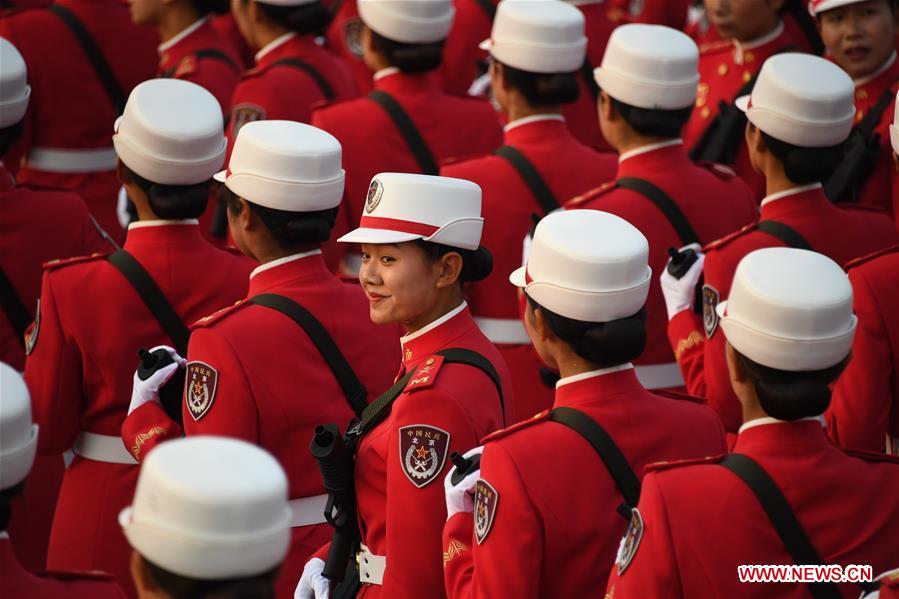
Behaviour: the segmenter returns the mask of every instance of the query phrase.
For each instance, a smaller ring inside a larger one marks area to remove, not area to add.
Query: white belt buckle
[[[359,552],[357,552],[356,558],[359,569],[360,582],[368,584],[382,585],[384,573],[386,568],[386,556],[379,556],[371,553],[367,547],[363,544]]]

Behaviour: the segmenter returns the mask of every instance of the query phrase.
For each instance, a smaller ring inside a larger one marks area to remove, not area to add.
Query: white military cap
[[[213,95],[202,87],[191,82],[175,79],[152,79],[139,84],[131,92],[122,115],[116,120],[113,141],[119,159],[131,170],[151,182],[170,185],[188,185],[201,183],[210,179],[223,165],[226,148],[221,107]]]
[[[471,181],[453,178],[401,173],[379,173],[371,180],[363,214],[360,220],[360,227],[338,239],[338,242],[383,244],[398,243],[419,239],[465,249],[474,250],[479,247],[483,224],[481,213],[481,188]]]
[[[217,173],[214,178],[223,183],[234,193],[252,203],[274,209],[296,212],[309,212],[330,209],[339,205],[344,189],[345,171],[341,168],[342,148],[337,139],[321,129],[296,121],[253,121],[241,127],[234,145],[227,170]]]
[[[829,61],[813,55],[800,53],[783,53],[768,58],[763,65],[751,94],[737,99],[736,106],[746,113],[748,120],[764,132],[778,140],[802,147],[826,147],[839,144],[847,138],[852,128],[854,115],[854,82],[841,68]]]
[[[867,0],[810,0],[808,3],[808,9],[811,14],[815,16],[827,11],[851,4],[869,1]]]
[[[618,101],[640,108],[670,110],[683,109],[695,103],[699,78],[698,67],[698,49],[694,41],[682,32],[664,26],[640,24],[628,24],[616,28],[611,35],[600,66],[594,70],[594,77],[600,88]]]
[[[37,447],[38,425],[32,423],[30,396],[23,378],[15,369],[0,361],[0,490],[11,488],[26,478],[33,464]]]
[[[455,12],[452,0],[358,0],[358,12],[364,24],[377,33],[384,37],[397,42],[415,44],[433,43],[446,39],[452,24]]]
[[[557,0],[505,0],[499,3],[493,24],[490,38],[482,42],[479,47],[490,52],[495,59],[514,68],[536,73],[564,73],[577,71],[583,65],[588,41],[584,33],[584,15],[575,7]]]
[[[180,576],[197,579],[211,580],[253,576],[269,571],[281,563],[289,547],[291,514],[288,503],[286,475],[276,459],[257,446],[236,439],[208,436],[197,436],[168,441],[151,451],[142,465],[132,505],[120,512],[119,521],[131,546],[151,563]]]
[[[571,319],[589,322],[609,322],[634,315],[645,305],[650,285],[652,271],[648,264],[649,244],[643,234],[626,220],[611,214],[594,210],[571,210],[552,213],[539,222],[536,228],[527,263],[510,275],[511,283],[523,289],[535,301],[552,312]]]
[[[897,95],[896,102],[894,108],[894,116],[893,123],[889,126],[891,145],[894,153],[899,154],[899,95]]]
[[[826,256],[806,250],[778,247],[757,250],[744,257],[737,266],[728,300],[721,302],[716,308],[724,334],[733,347],[748,358],[764,366],[787,371],[812,371],[831,367],[845,358],[849,353],[857,323],[852,307],[853,292],[848,277],[839,265]]]
[[[16,48],[4,38],[0,38],[0,128],[5,128],[15,124],[22,120],[26,111],[31,89],[27,82],[27,71],[25,62]]]

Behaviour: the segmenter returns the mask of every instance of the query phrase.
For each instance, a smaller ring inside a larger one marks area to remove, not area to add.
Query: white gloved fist
[[[459,484],[453,485],[451,479],[456,468],[451,468],[444,479],[444,483],[447,511],[447,520],[456,514],[463,512],[472,513],[474,509],[474,494],[475,486],[480,477],[480,468],[477,469],[465,476]],[[483,446],[479,446],[465,453],[464,457],[469,459],[473,456],[483,454]]]
[[[133,384],[132,395],[128,410],[129,415],[138,408],[148,402],[159,402],[159,391],[174,375],[178,368],[186,366],[186,360],[177,353],[174,348],[166,346],[156,346],[149,351],[153,352],[160,349],[165,349],[175,362],[157,371],[146,380],[140,380],[136,370],[133,376]]]
[[[306,563],[302,574],[294,594],[294,599],[329,599],[330,587],[330,581],[322,575],[325,562],[319,558],[312,558]]]
[[[695,295],[695,290],[703,271],[705,255],[700,252],[697,244],[691,244],[680,249],[680,251],[687,249],[693,249],[697,251],[697,259],[681,279],[677,279],[668,272],[667,266],[663,269],[660,279],[661,288],[665,302],[669,321],[678,313],[692,307]]]

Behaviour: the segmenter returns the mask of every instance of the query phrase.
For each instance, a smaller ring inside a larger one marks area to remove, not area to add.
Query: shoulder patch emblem
[[[239,132],[240,128],[247,123],[266,119],[266,112],[264,108],[255,104],[244,103],[238,105],[233,108],[231,117],[234,129],[233,128],[235,139]]]
[[[365,205],[365,211],[368,215],[375,210],[379,204],[383,193],[383,184],[376,178],[372,180],[369,188]]]
[[[361,59],[363,54],[361,39],[363,24],[361,18],[353,18],[344,23],[343,27],[345,44],[350,53],[357,58]]]
[[[187,363],[187,373],[185,389],[186,404],[191,415],[196,422],[202,419],[212,406],[217,388],[217,370],[205,362],[197,361]]]
[[[446,460],[450,438],[450,433],[441,429],[427,425],[412,425],[399,428],[399,448],[401,465],[404,473],[413,485],[417,488],[422,488],[437,478],[442,470]]]
[[[438,372],[444,360],[443,356],[438,355],[434,355],[425,360],[422,364],[417,367],[414,374],[404,388],[404,392],[409,392],[425,388],[430,387],[434,384]]]
[[[644,528],[644,524],[642,516],[637,508],[631,509],[631,518],[627,529],[620,543],[616,559],[617,570],[619,577],[626,570],[636,553],[643,536]]]
[[[475,513],[474,526],[475,534],[478,545],[482,544],[492,528],[498,504],[498,494],[494,487],[485,480],[481,479],[477,481],[475,489],[474,508]]]
[[[718,325],[718,316],[716,308],[720,300],[720,294],[715,288],[709,285],[703,285],[702,292],[703,321],[706,337],[710,339],[713,335]]]
[[[26,331],[25,338],[25,349],[26,356],[30,356],[34,350],[38,339],[41,321],[41,303],[39,297],[37,301],[34,320],[30,332]]]

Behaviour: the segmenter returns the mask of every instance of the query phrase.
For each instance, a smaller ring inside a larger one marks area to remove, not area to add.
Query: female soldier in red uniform
[[[373,179],[360,226],[339,241],[363,244],[360,282],[369,301],[371,319],[379,324],[401,323],[407,333],[402,339],[402,363],[393,403],[376,418],[364,415],[356,445],[355,488],[362,546],[357,558],[363,597],[445,597],[440,538],[446,515],[441,479],[451,465],[447,457],[454,451],[464,452],[477,445],[483,436],[500,428],[513,400],[509,375],[498,351],[477,327],[463,299],[462,283],[483,278],[490,270],[489,254],[479,246],[483,221],[480,215],[480,189],[471,182],[450,178],[382,172]],[[299,597],[313,597],[314,589],[328,586],[321,573],[324,562],[316,558],[307,563],[297,591]]]

